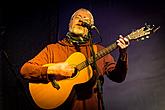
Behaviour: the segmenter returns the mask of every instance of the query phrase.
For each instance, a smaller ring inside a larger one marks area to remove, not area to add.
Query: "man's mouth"
[[[83,26],[80,24],[75,24],[78,26]]]

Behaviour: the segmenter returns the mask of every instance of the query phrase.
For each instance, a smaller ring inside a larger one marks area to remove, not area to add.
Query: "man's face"
[[[83,37],[88,34],[88,29],[85,27],[81,26],[82,22],[82,21],[87,23],[91,24],[91,19],[92,19],[90,14],[86,11],[84,11],[80,10],[80,12],[79,10],[71,20],[69,26],[69,31],[77,35],[79,35]]]

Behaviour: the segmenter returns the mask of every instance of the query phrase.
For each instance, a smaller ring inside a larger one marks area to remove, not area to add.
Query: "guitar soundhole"
[[[74,72],[71,77],[72,78],[76,76],[77,74],[78,69],[76,68],[75,67]]]

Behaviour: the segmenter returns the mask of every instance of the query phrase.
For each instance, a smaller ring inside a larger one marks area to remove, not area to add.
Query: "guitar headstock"
[[[128,38],[130,40],[144,40],[145,38],[149,38],[150,35],[155,32],[160,28],[160,26],[156,28],[153,24],[153,26],[145,24],[145,26],[141,28],[136,30],[137,31],[134,31],[130,34],[125,37]]]

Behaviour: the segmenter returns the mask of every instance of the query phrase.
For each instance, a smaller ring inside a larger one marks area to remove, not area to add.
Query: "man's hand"
[[[122,61],[126,61],[127,60],[127,56],[126,52],[127,48],[129,45],[129,40],[126,38],[124,38],[120,35],[118,40],[116,41],[118,46],[119,46],[120,58]]]
[[[62,76],[67,77],[71,77],[74,72],[74,67],[70,66],[67,62],[62,62],[64,63],[59,63],[53,64],[53,65],[48,67],[47,72],[48,75],[60,76],[64,77]]]
[[[120,35],[118,40],[116,41],[118,46],[121,48],[119,49],[126,49],[129,45],[129,40],[126,38],[124,38]]]

